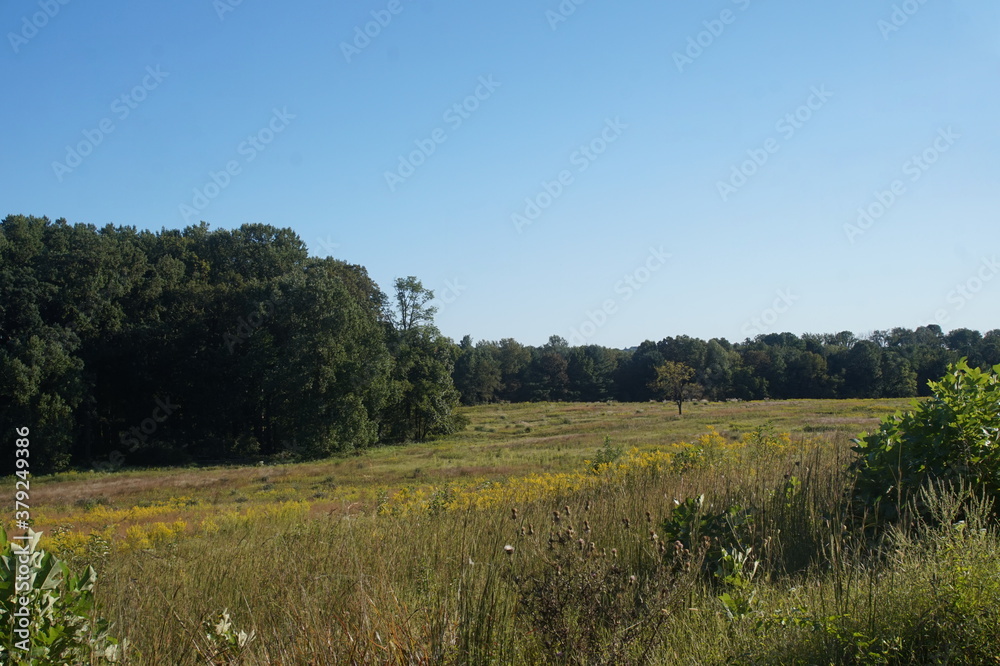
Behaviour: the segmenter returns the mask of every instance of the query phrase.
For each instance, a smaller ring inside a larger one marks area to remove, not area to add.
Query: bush
[[[625,449],[621,446],[612,446],[610,436],[606,436],[602,448],[598,449],[594,459],[591,463],[591,471],[596,474],[607,468],[621,459]]]
[[[877,517],[895,519],[902,508],[928,480],[964,485],[995,499],[1000,492],[1000,364],[991,373],[972,368],[963,360],[951,365],[942,381],[928,382],[933,395],[910,411],[885,419],[877,432],[855,441],[854,451],[859,455],[851,467],[857,474],[854,498],[864,509],[873,508]]]
[[[24,544],[30,555],[21,555],[8,540],[6,532],[0,526],[0,537],[5,545],[0,561],[0,664],[97,664],[122,663],[124,646],[110,636],[108,622],[95,617],[93,588],[96,581],[96,572],[89,566],[81,576],[74,575],[66,564],[51,554],[37,548],[41,533],[29,532],[31,539]],[[27,564],[28,575],[19,577],[19,567]],[[28,613],[22,616],[21,611],[26,609]],[[15,628],[25,633],[14,633]],[[22,606],[22,599],[28,603]]]

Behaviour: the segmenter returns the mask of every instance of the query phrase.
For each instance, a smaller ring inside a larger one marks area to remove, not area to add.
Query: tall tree
[[[426,305],[434,299],[434,291],[424,288],[420,280],[413,276],[409,276],[405,278],[397,278],[394,283],[396,308],[394,322],[395,327],[402,332],[408,331],[418,326],[432,323],[437,307]]]
[[[396,309],[391,318],[394,325],[390,348],[395,359],[392,375],[393,397],[386,409],[383,431],[388,438],[395,441],[415,440],[420,441],[430,436],[452,432],[462,425],[462,420],[457,411],[460,395],[454,385],[453,374],[454,368],[453,343],[442,336],[433,323],[435,308],[425,305],[433,299],[433,292],[424,288],[419,280],[411,276],[395,280],[395,297]]]

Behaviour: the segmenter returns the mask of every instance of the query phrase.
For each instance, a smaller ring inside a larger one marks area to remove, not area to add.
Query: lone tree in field
[[[685,389],[690,383],[695,373],[694,369],[683,363],[671,361],[667,361],[655,368],[656,377],[649,385],[652,390],[677,404],[679,416],[682,414],[682,405],[685,395]]]

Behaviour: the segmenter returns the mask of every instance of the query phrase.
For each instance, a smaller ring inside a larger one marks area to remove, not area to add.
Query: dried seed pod
[[[512,507],[511,512],[511,516],[512,520],[517,520],[518,515],[516,507]]]
[[[588,533],[591,531],[591,528],[588,521],[584,520],[584,531]]]

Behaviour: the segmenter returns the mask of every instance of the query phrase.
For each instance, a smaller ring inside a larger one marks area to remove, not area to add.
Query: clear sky
[[[257,221],[295,229],[313,253],[363,264],[387,293],[396,276],[415,275],[440,296],[438,324],[445,335],[544,343],[550,334],[619,348],[678,334],[739,340],[765,332],[857,332],[930,323],[987,330],[1000,327],[1000,224],[1000,7],[995,0],[844,0],[834,3],[796,0],[452,2],[442,0],[102,2],[75,0],[9,0],[0,9],[0,75],[6,96],[0,114],[0,211],[160,230],[206,221],[216,229]]]

